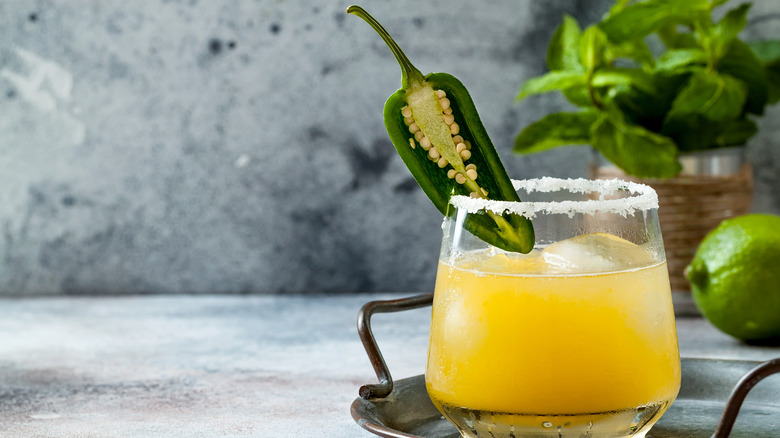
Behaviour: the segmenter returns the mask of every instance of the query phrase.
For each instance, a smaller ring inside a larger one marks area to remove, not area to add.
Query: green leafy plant
[[[780,41],[744,42],[737,36],[746,24],[750,4],[741,4],[729,10],[717,22],[712,19],[714,10],[727,0],[617,0],[602,21],[583,30],[573,17],[566,15],[550,41],[547,54],[548,73],[524,82],[517,97],[518,101],[535,94],[559,91],[579,110],[550,114],[526,127],[516,138],[515,152],[534,153],[560,146],[584,144],[592,146],[628,174],[640,177],[663,178],[675,176],[681,169],[678,159],[680,153],[743,145],[758,131],[752,117],[763,115],[766,106],[780,100]]]

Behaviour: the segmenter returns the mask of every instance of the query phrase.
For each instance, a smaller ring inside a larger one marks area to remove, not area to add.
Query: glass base
[[[460,407],[438,406],[439,409],[450,422],[454,424],[463,437],[470,438],[600,438],[622,438],[626,437],[643,438],[670,405],[669,401],[654,404],[631,409],[597,413],[566,415],[513,414],[469,409]]]

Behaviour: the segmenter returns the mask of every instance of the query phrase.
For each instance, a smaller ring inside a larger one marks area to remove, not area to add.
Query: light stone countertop
[[[360,385],[376,381],[355,329],[357,309],[367,301],[402,297],[396,294],[326,296],[187,296],[71,297],[0,300],[0,437],[294,437],[357,438],[374,436],[360,428],[350,417],[349,409]],[[423,373],[424,368],[430,308],[376,316],[371,325],[395,379]],[[677,319],[681,353],[684,357],[750,359],[763,360],[780,357],[780,347],[750,347],[721,334],[701,318],[683,317]]]

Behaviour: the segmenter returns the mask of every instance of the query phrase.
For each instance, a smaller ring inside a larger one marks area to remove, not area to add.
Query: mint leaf
[[[600,70],[595,73],[591,82],[594,87],[614,86],[621,85],[630,86],[650,94],[656,93],[656,89],[651,75],[641,69],[616,68],[612,70]]]
[[[657,29],[657,34],[665,46],[669,49],[683,49],[698,48],[700,47],[698,42],[693,34],[689,32],[682,33],[678,32],[677,25],[676,23],[668,23]]]
[[[686,22],[691,21],[698,12],[707,12],[711,9],[708,0],[649,0],[631,4],[605,19],[599,26],[606,34],[610,41],[617,43],[642,38],[670,23],[681,21]]]
[[[591,97],[588,85],[583,80],[583,83],[566,89],[561,91],[567,100],[576,106],[588,108],[593,108],[594,104]]]
[[[584,71],[579,56],[579,44],[581,36],[581,30],[575,18],[565,14],[563,21],[556,30],[549,44],[547,54],[547,62],[548,68],[552,71],[562,70],[579,71]]]
[[[627,6],[632,0],[615,0],[615,1],[614,5],[610,8],[608,16],[609,15],[613,15]]]
[[[731,10],[715,25],[714,30],[716,36],[728,42],[733,39],[743,30],[747,23],[747,14],[751,6],[749,3],[745,3]]]
[[[671,108],[672,104],[678,93],[688,81],[691,73],[673,74],[661,71],[651,75],[655,93],[646,93],[634,88],[615,90],[620,92],[613,95],[612,102],[618,106],[620,110],[624,112],[625,118],[629,122],[641,125],[652,131],[659,132],[664,118]]]
[[[702,66],[706,64],[707,60],[705,52],[700,49],[671,49],[659,57],[656,63],[656,70],[667,71],[683,70],[690,66]]]
[[[580,39],[579,52],[580,60],[587,71],[591,72],[598,68],[604,61],[604,52],[606,48],[607,40],[603,31],[596,26],[590,26],[585,31]]]
[[[734,138],[729,139],[727,129],[739,120],[744,120],[744,103],[748,93],[746,84],[730,75],[709,73],[705,71],[699,71],[693,74],[673,102],[671,111],[667,114],[660,133],[673,139],[681,151],[689,151],[713,148],[724,143],[736,144],[742,134],[735,134]]]
[[[749,139],[757,133],[758,128],[755,122],[747,119],[743,119],[734,121],[722,127],[721,132],[716,139],[716,144],[721,147],[736,146],[744,145]]]
[[[748,119],[741,119],[719,122],[709,120],[700,115],[692,115],[685,118],[676,120],[665,127],[663,134],[673,139],[680,151],[688,152],[723,147],[744,145],[757,131],[755,123]]]
[[[747,95],[747,87],[743,82],[731,76],[723,74],[708,73],[703,70],[692,75],[687,84],[676,97],[666,118],[667,122],[694,114],[700,115],[709,120],[718,121],[737,118],[741,114]]]
[[[653,54],[644,40],[639,39],[616,44],[612,44],[607,47],[607,53],[608,63],[609,63],[616,58],[625,58],[630,59],[647,68],[653,68],[655,64],[655,59]]]
[[[729,46],[725,54],[723,55],[715,66],[718,71],[739,79],[747,85],[748,89],[748,97],[745,105],[747,110],[754,114],[763,114],[764,108],[769,98],[768,93],[769,83],[767,77],[767,73],[761,62],[748,45],[739,40],[734,40]]]
[[[768,96],[767,103],[775,103],[780,101],[780,62],[767,66],[766,74],[769,85],[768,90]]]
[[[629,125],[614,115],[605,113],[593,124],[591,132],[592,145],[608,159],[627,173],[639,177],[656,177],[665,178],[674,176],[680,171],[681,167],[677,160],[677,149],[673,141],[667,137],[651,132],[637,125]]]
[[[763,40],[761,41],[756,41],[748,43],[748,45],[758,60],[763,63],[770,63],[776,61],[780,61],[780,41],[776,40]]]
[[[715,122],[706,118],[699,114],[691,114],[687,116],[674,119],[666,120],[663,126],[661,133],[666,136],[670,137],[675,143],[680,151],[686,152],[714,148],[717,144],[718,138],[722,126],[729,122]]]
[[[720,57],[734,40],[747,23],[747,13],[750,8],[751,4],[743,4],[729,11],[712,29],[711,34],[714,54],[716,58]]]
[[[586,83],[586,79],[583,73],[566,71],[551,71],[539,77],[530,79],[523,84],[516,100],[521,100],[530,95],[544,93],[556,90],[563,90]]]
[[[765,40],[748,43],[749,47],[759,62],[764,64],[765,68],[765,74],[767,81],[768,92],[767,103],[777,103],[780,99],[780,41],[776,40]]]
[[[514,151],[525,154],[539,152],[559,146],[566,145],[586,144],[590,143],[590,128],[597,118],[597,112],[580,112],[578,113],[558,113],[550,114],[528,126],[516,137]]]

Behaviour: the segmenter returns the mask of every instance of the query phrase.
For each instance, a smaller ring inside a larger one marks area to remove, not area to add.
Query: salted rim
[[[564,179],[548,177],[522,180],[511,180],[516,191],[522,189],[529,193],[534,192],[544,193],[565,190],[575,193],[599,193],[599,199],[579,201],[533,202],[502,201],[458,195],[452,196],[449,203],[458,209],[471,213],[488,210],[497,214],[512,213],[532,218],[538,213],[553,214],[566,214],[570,216],[580,213],[593,215],[597,212],[611,213],[618,214],[624,217],[637,211],[646,211],[658,208],[658,197],[654,189],[644,184],[616,179],[598,180],[590,180],[582,178],[572,179]],[[618,199],[604,199],[605,195],[613,193],[619,190],[626,190],[635,196]]]

